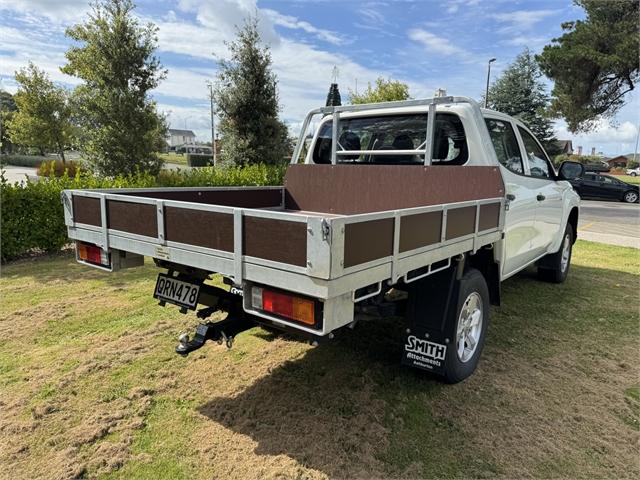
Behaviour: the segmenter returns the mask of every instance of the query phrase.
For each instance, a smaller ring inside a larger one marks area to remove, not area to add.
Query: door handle
[[[506,199],[509,201],[514,201],[516,198],[517,197],[513,194],[510,193],[506,195]]]
[[[538,201],[542,201],[546,199],[546,197],[542,194],[538,194],[537,197],[536,197]]]

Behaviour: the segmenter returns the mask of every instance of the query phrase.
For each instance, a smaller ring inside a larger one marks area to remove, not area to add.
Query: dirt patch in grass
[[[351,478],[638,477],[639,443],[638,283],[640,265],[637,251],[579,242],[568,282],[561,286],[539,283],[528,272],[505,283],[503,308],[493,309],[488,341],[478,372],[460,385],[443,385],[423,373],[398,366],[403,324],[397,317],[360,325],[317,348],[255,328],[238,336],[232,350],[211,344],[183,359],[173,353],[178,332],[193,328],[198,321],[171,308],[160,309],[151,297],[156,270],[150,266],[110,275],[76,266],[69,257],[31,260],[3,266],[0,289],[0,472],[11,472],[11,478]]]

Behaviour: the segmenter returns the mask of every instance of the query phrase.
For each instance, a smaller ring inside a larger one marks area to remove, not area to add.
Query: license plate
[[[154,297],[164,301],[172,303],[179,306],[195,310],[198,303],[200,289],[200,285],[182,281],[164,274],[159,274],[157,280],[154,293]]]

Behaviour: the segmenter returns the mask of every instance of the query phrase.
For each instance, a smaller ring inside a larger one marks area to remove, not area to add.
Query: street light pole
[[[489,84],[490,82],[490,77],[491,63],[492,63],[497,60],[495,59],[497,58],[491,58],[488,62],[488,68],[486,85],[485,98],[485,102],[484,107],[487,108],[488,106]]]
[[[211,126],[212,143],[213,159],[213,164],[215,167],[217,159],[216,150],[215,127],[214,107],[213,86],[211,82],[206,82],[209,88],[210,98],[210,104]]]

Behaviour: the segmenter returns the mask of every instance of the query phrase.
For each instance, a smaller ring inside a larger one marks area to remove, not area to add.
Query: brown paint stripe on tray
[[[389,256],[393,254],[394,218],[386,218],[382,219],[346,224],[344,238],[344,267],[346,268]]]
[[[439,242],[441,238],[442,218],[442,211],[435,211],[412,215],[402,216],[400,222],[400,238],[399,251],[404,252],[415,249],[434,244]]]
[[[307,222],[295,222],[261,217],[243,216],[243,254],[268,260],[305,267],[307,262]]]
[[[478,228],[479,232],[491,229],[497,228],[499,225],[501,203],[491,203],[489,204],[484,204],[480,206],[480,210],[479,223]]]
[[[166,206],[164,220],[167,240],[177,242],[225,251],[232,252],[234,243],[234,233],[233,215],[224,213]]]
[[[96,198],[73,195],[72,199],[73,207],[73,218],[74,222],[96,226],[101,226],[101,216],[100,199]]]
[[[469,206],[467,207],[452,208],[447,210],[446,232],[445,239],[448,240],[474,233],[475,229],[476,206]]]
[[[107,221],[109,228],[117,230],[150,237],[157,238],[158,234],[156,207],[154,204],[147,204],[128,202],[113,200],[107,200]]]

